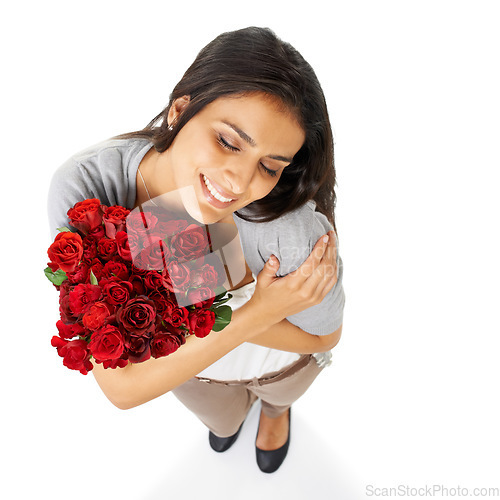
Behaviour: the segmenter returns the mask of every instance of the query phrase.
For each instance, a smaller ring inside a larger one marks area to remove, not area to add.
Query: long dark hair
[[[313,70],[296,49],[281,40],[268,28],[250,27],[221,34],[201,50],[172,92],[167,107],[160,113],[142,130],[121,135],[116,138],[140,137],[149,139],[160,154],[169,148],[177,134],[187,122],[212,101],[223,96],[256,92],[263,92],[279,98],[294,115],[305,132],[305,142],[293,159],[292,163],[284,169],[278,183],[267,196],[245,207],[244,214],[236,212],[239,217],[252,222],[270,221],[301,206],[312,198],[316,203],[317,209],[327,217],[336,230],[334,212],[336,199],[333,137],[324,95],[318,80]],[[167,116],[174,99],[189,95],[190,101],[177,120],[172,130],[168,129]]]

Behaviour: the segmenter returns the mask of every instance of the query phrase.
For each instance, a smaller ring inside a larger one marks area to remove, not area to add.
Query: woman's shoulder
[[[249,265],[253,272],[252,263],[258,271],[272,254],[276,256],[280,262],[279,275],[284,275],[298,268],[308,256],[320,236],[333,229],[326,216],[316,210],[316,205],[314,201],[310,201],[300,207],[269,222],[254,223],[235,217],[235,221],[238,228],[245,256]]]
[[[67,174],[94,170],[96,173],[111,169],[119,169],[149,144],[148,140],[140,138],[134,138],[132,139],[108,139],[92,145],[81,150],[69,157],[56,171],[54,175],[59,175],[63,172]]]
[[[269,229],[276,231],[290,233],[305,236],[309,234],[311,230],[317,227],[325,228],[325,232],[333,228],[325,215],[316,210],[316,204],[312,199],[300,207],[274,220],[269,222]]]
[[[125,156],[136,150],[140,149],[149,142],[147,139],[141,138],[126,138],[122,139],[116,138],[110,138],[92,145],[72,155],[70,159],[78,163],[83,163],[97,157],[118,155]]]
[[[327,217],[316,209],[316,203],[312,200],[303,205],[269,222],[250,222],[235,216],[234,219],[239,231],[245,233],[251,234],[257,241],[270,241],[282,238],[304,242],[314,240],[314,244],[319,237],[329,231],[333,228]]]
[[[236,216],[234,218],[237,225],[245,230],[251,230],[257,233],[262,233],[288,230],[291,228],[308,228],[317,221],[325,228],[325,232],[333,228],[325,215],[316,210],[316,204],[312,199],[306,203],[295,209],[282,215],[274,220],[266,222],[250,222]],[[246,213],[243,209],[241,214],[245,215]]]
[[[141,139],[110,139],[90,146],[74,154],[68,158],[53,172],[51,180],[52,190],[56,189],[57,191],[74,189],[90,191],[104,182],[121,182],[129,176],[130,165],[134,163],[134,158],[138,156],[141,150],[147,147],[148,141]]]
[[[48,199],[48,207],[50,228],[53,234],[56,228],[67,224],[66,211],[75,204],[87,198],[97,198],[107,205],[117,205],[129,206],[135,199],[135,172],[140,160],[152,145],[145,139],[109,139],[86,148],[69,157],[65,162],[56,169],[52,176],[49,188]]]

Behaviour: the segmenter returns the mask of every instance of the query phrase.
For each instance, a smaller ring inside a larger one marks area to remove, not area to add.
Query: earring
[[[170,125],[168,128],[169,131],[172,131],[173,129],[173,125]]]

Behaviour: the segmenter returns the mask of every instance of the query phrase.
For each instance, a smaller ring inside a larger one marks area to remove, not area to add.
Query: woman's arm
[[[242,343],[264,333],[280,322],[286,317],[320,302],[337,281],[331,277],[331,257],[335,246],[332,238],[327,242],[320,238],[310,255],[299,269],[282,278],[275,277],[277,265],[270,259],[258,276],[255,292],[251,299],[234,313],[230,324],[219,332],[211,332],[206,338],[189,337],[184,345],[168,356],[157,359],[153,358],[138,364],[128,364],[125,368],[105,369],[101,365],[95,364],[93,372],[98,384],[111,402],[120,409],[129,409],[151,400],[175,388],[194,376]]]
[[[99,364],[94,363],[94,368],[92,372],[103,392],[114,405],[121,409],[129,409],[142,404],[164,394],[185,382],[222,357],[243,342],[250,339],[252,334],[256,335],[266,330],[266,326],[261,322],[256,322],[253,305],[250,301],[234,312],[231,323],[219,332],[211,332],[206,338],[188,337],[185,344],[175,352],[165,357],[159,358],[152,358],[144,362],[136,364],[128,364],[125,368],[105,369]],[[249,323],[253,325],[252,329],[248,328]]]
[[[336,346],[340,339],[342,330],[342,325],[333,333],[326,335],[314,335],[308,333],[284,319],[261,333],[256,335],[248,342],[262,346],[285,351],[303,354],[309,354],[321,352],[325,352]]]

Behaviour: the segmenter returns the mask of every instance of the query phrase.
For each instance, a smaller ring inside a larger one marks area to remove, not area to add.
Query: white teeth
[[[209,181],[207,177],[203,174],[203,179],[206,186],[210,193],[218,200],[222,202],[229,202],[234,200],[232,199],[224,198],[215,188]]]

